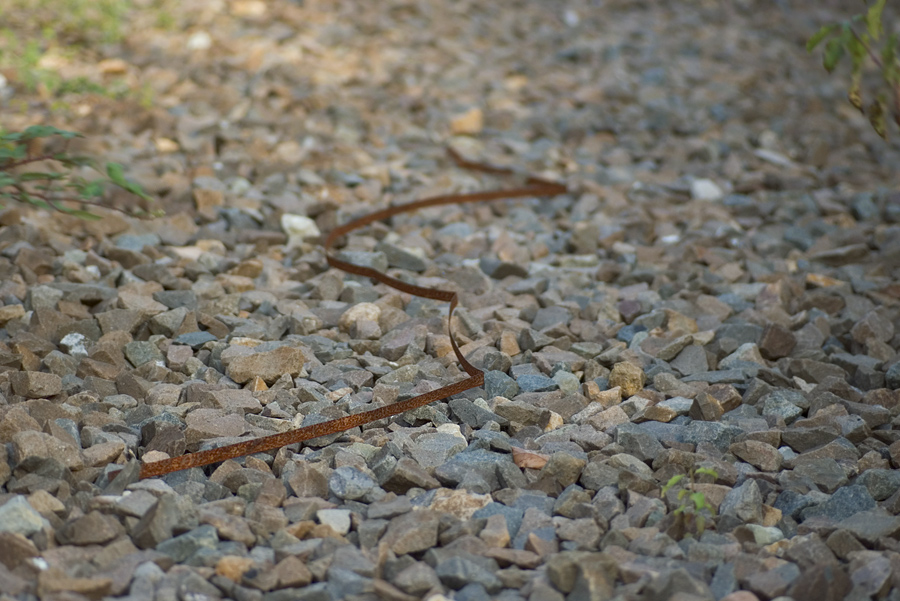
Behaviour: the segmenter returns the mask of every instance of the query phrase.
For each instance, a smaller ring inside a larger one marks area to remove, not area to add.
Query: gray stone
[[[851,517],[857,513],[876,508],[876,502],[865,487],[857,485],[843,486],[835,491],[827,501],[816,506],[801,510],[800,514],[804,520],[819,516],[823,516],[838,521]]]
[[[514,379],[500,371],[493,370],[485,372],[485,388],[486,398],[490,399],[496,396],[501,396],[510,399],[514,398],[519,392],[519,386]]]
[[[355,468],[348,466],[343,466],[334,470],[331,475],[328,482],[329,492],[339,498],[346,500],[356,500],[361,499],[374,490],[378,485],[371,477]]]
[[[456,418],[474,429],[479,429],[483,427],[491,421],[496,422],[502,426],[508,425],[508,420],[500,416],[486,408],[478,405],[467,399],[461,398],[449,399],[450,408]],[[487,372],[490,373],[501,373],[499,372]],[[516,394],[518,388],[516,385]]]
[[[387,529],[381,539],[381,543],[385,544],[398,556],[425,551],[433,547],[437,544],[438,529],[440,516],[435,512],[428,510],[415,510],[394,518],[389,523]]]
[[[454,590],[459,590],[471,583],[481,584],[490,594],[498,593],[503,587],[502,582],[490,571],[481,565],[462,557],[452,557],[446,561],[443,561],[436,567],[435,571],[442,584]]]
[[[896,537],[900,531],[900,517],[889,515],[881,509],[871,509],[873,510],[859,511],[837,523],[838,528],[847,530],[863,543],[872,547],[880,541]]]
[[[856,484],[865,486],[873,498],[877,501],[883,501],[900,489],[900,472],[889,469],[871,469],[862,473],[856,480]]]
[[[719,508],[719,514],[724,515],[732,515],[746,523],[761,523],[763,498],[756,481],[748,478],[744,483],[728,492]]]
[[[658,439],[639,424],[626,423],[618,425],[615,429],[615,441],[622,446],[625,452],[636,457],[643,461],[647,461],[653,459],[664,450]]]
[[[555,390],[559,388],[558,383],[551,378],[541,374],[525,374],[517,377],[516,383],[523,392],[546,392]]]
[[[794,473],[807,478],[816,484],[822,491],[830,494],[849,482],[843,469],[834,458],[826,457],[818,457],[805,459],[802,455],[795,460]]]
[[[156,546],[156,550],[171,557],[175,562],[182,563],[201,549],[215,549],[219,540],[215,527],[211,525],[203,525],[181,535],[165,541]]]
[[[3,504],[0,508],[0,532],[9,532],[28,537],[46,528],[50,528],[50,523],[34,509],[24,496],[14,496]]]
[[[219,339],[208,331],[195,331],[182,334],[174,338],[174,342],[177,344],[188,346],[195,350],[197,350],[207,343],[218,340]]]

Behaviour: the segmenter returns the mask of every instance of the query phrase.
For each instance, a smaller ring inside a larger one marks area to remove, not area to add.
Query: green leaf
[[[707,475],[712,477],[717,480],[718,474],[715,469],[704,467],[700,467],[695,470],[695,475],[699,476],[700,475]]]
[[[24,141],[39,138],[54,136],[54,135],[59,136],[65,139],[71,139],[77,137],[83,137],[82,135],[75,132],[60,129],[52,126],[44,125],[35,125],[27,128],[22,132],[22,136],[18,138]]]
[[[24,159],[27,154],[27,148],[23,145],[18,145],[11,148],[0,147],[0,166],[3,162],[10,161],[18,161]]]
[[[94,221],[101,220],[102,216],[92,213],[86,210],[80,209],[71,209],[63,206],[55,205],[58,210],[67,214],[72,215],[79,218],[90,221]]]
[[[874,40],[878,40],[882,31],[882,14],[887,0],[877,0],[869,9],[866,14],[866,21],[868,33]]]
[[[699,511],[706,507],[707,503],[706,499],[704,494],[700,492],[693,492],[690,497],[694,505],[696,510]]]
[[[680,474],[670,478],[668,482],[663,486],[662,493],[665,494],[669,490],[680,482],[684,478],[684,474]]]
[[[41,172],[29,172],[17,175],[18,179],[23,182],[47,180],[57,180],[62,179],[66,176],[64,174],[51,172],[47,173]]]
[[[698,535],[702,535],[705,530],[706,521],[703,515],[697,515],[695,521],[697,529]]]
[[[826,25],[821,28],[807,40],[806,48],[808,52],[812,52],[826,37],[837,29],[840,24],[832,24]]]
[[[104,188],[102,180],[94,180],[85,184],[79,191],[82,198],[89,199],[96,198],[102,196]]]
[[[840,38],[830,39],[826,46],[823,59],[823,67],[830,73],[832,73],[840,59],[844,56],[845,51],[844,46],[844,41]]]
[[[108,162],[106,165],[106,172],[111,181],[123,188],[128,185],[128,181],[125,179],[123,167],[119,163]]]
[[[896,85],[900,79],[898,75],[897,53],[898,43],[898,34],[892,34],[883,46],[881,55],[882,63],[882,76],[888,84]]]

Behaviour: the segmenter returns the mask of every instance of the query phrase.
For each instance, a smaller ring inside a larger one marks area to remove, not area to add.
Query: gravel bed
[[[112,214],[97,223],[11,208],[0,220],[0,600],[258,601],[407,600],[601,601],[900,600],[900,203],[897,143],[883,143],[844,103],[841,86],[801,51],[804,36],[838,12],[750,0],[728,3],[547,2],[520,0],[495,7],[473,2],[191,2],[173,32],[141,26],[118,48],[128,73],[148,81],[156,106],[129,111],[98,103],[71,126],[121,162],[165,205],[168,216],[148,223]],[[339,257],[420,285],[458,290],[461,302],[451,325],[467,357],[486,371],[485,386],[385,421],[271,452],[138,482],[137,463],[221,446],[383,406],[462,379],[447,333],[447,308],[329,268],[318,242],[336,225],[389,202],[506,185],[488,176],[459,171],[443,156],[446,143],[473,159],[488,159],[568,183],[569,195],[426,210],[350,235]],[[680,510],[688,487],[712,507],[703,530]]]

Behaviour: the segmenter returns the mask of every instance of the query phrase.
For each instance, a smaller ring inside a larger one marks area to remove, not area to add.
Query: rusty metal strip
[[[412,410],[483,384],[485,374],[464,357],[451,329],[449,334],[452,347],[457,359],[470,377],[455,383],[406,400],[372,410],[292,430],[286,432],[150,463],[141,463],[140,479],[155,477],[190,468],[203,466],[256,453],[269,451],[288,445],[336,433]],[[502,190],[436,196],[376,211],[338,227],[329,234],[323,245],[329,265],[349,273],[368,277],[403,292],[422,297],[450,303],[448,324],[458,303],[458,294],[453,291],[421,287],[404,282],[372,269],[339,260],[330,253],[332,247],[341,236],[375,222],[400,214],[428,207],[469,203],[523,197],[554,196],[567,192],[564,185],[530,176],[524,186]],[[515,173],[509,169],[469,161],[450,150],[450,155],[459,167],[499,175],[509,175]],[[110,480],[116,474],[109,473]]]

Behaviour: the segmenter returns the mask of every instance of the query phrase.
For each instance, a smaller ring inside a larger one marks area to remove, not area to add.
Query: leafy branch
[[[900,38],[896,32],[886,37],[882,16],[886,5],[886,0],[877,0],[869,6],[865,14],[855,15],[846,22],[827,24],[807,40],[806,51],[811,52],[824,41],[823,66],[831,74],[843,57],[849,55],[851,62],[851,80],[848,96],[849,101],[868,118],[874,130],[883,138],[887,139],[887,119],[891,115],[900,126]],[[887,89],[878,91],[866,107],[862,93],[862,77],[867,58],[879,71]],[[861,34],[854,25],[864,22],[864,30]]]
[[[148,202],[154,201],[139,185],[125,178],[123,168],[120,164],[108,162],[101,171],[93,159],[83,156],[68,154],[68,141],[82,136],[77,133],[43,125],[29,127],[21,132],[10,132],[0,133],[0,208],[5,207],[6,201],[24,202],[40,208],[61,212],[89,220],[98,220],[102,217],[83,207],[97,207],[125,211],[100,202],[107,186],[111,184]],[[44,152],[33,154],[31,148],[37,145],[39,140],[54,137],[63,140],[62,152]],[[87,179],[75,173],[83,168],[90,168],[100,174],[99,178]],[[136,216],[156,216],[161,213],[138,210],[132,214]],[[81,208],[72,208],[65,203],[76,203]],[[40,170],[34,168],[39,164],[46,168]]]
[[[664,498],[666,493],[673,488],[680,485],[681,487],[677,495],[678,507],[672,512],[681,530],[686,531],[695,531],[699,537],[704,532],[708,518],[714,517],[716,513],[715,507],[710,504],[703,492],[695,491],[695,481],[698,476],[706,475],[711,477],[715,480],[718,476],[717,472],[710,468],[700,467],[689,473],[689,483],[686,487],[683,482],[685,474],[674,475],[661,489],[661,494]]]

